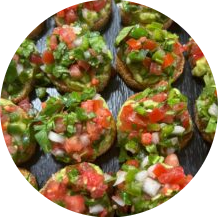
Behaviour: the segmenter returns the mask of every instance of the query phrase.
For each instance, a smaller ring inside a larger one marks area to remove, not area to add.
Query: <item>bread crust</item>
[[[117,54],[116,59],[116,69],[119,74],[124,81],[130,88],[140,90],[144,90],[145,88],[154,86],[156,84],[152,85],[143,85],[134,80],[134,79],[131,72],[127,67],[126,65],[121,59],[122,54],[120,50]],[[178,60],[177,62],[176,71],[172,80],[174,82],[178,79],[183,72],[185,62],[185,58],[184,58],[183,54],[179,54],[181,55],[178,55]]]
[[[41,34],[45,27],[45,21],[44,21],[36,27],[27,37],[29,39],[33,39],[37,37]]]
[[[38,186],[35,176],[27,170],[23,168],[18,168],[21,173],[26,179],[27,176],[29,180],[26,181],[30,181],[28,182],[34,187],[38,189]]]
[[[201,119],[198,114],[196,106],[195,106],[194,110],[195,118],[195,122],[197,126],[198,130],[199,130],[204,140],[208,142],[210,144],[212,144],[215,134],[216,133],[208,133],[204,132],[205,127],[206,127],[204,122]]]

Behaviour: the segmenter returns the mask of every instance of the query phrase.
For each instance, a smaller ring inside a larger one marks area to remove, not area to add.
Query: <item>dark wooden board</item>
[[[186,173],[190,173],[194,176],[200,168],[208,154],[210,146],[204,142],[195,125],[194,126],[194,135],[189,145],[178,153],[181,165],[184,167]],[[38,146],[37,152],[32,160],[22,166],[30,170],[37,178],[39,186],[42,187],[51,175],[66,165],[56,161],[50,154],[44,154]],[[102,94],[114,116],[116,118],[121,105],[125,102],[128,97],[135,93],[135,92],[128,88],[122,80],[117,75],[112,78],[109,84]],[[193,110],[195,101],[201,92],[203,86],[202,82],[192,77],[189,63],[186,61],[184,72],[177,82],[173,85],[181,90],[182,93],[188,97],[188,107],[194,121],[194,112]],[[110,22],[103,33],[109,47],[115,56],[116,50],[113,44],[118,33],[121,28],[119,12],[117,8],[113,2],[113,15]],[[105,154],[97,159],[95,163],[101,166],[105,172],[113,171],[114,172],[119,169],[119,164],[118,160],[119,150],[115,143],[112,148]],[[37,40],[37,47],[41,53],[45,47],[46,36],[50,34],[55,26],[54,20],[51,16],[46,22],[47,28],[42,37]],[[187,42],[190,36],[178,24],[174,23],[170,29],[170,31],[179,35],[181,43],[183,44]],[[39,99],[34,98],[32,102],[36,108],[39,108],[40,103]],[[47,90],[52,95],[57,94],[56,90],[52,87]]]

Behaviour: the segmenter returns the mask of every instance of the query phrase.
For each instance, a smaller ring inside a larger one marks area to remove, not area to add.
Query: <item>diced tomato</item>
[[[165,164],[175,167],[179,166],[179,162],[178,158],[176,154],[171,154],[167,156],[164,161]]]
[[[88,100],[81,103],[81,108],[82,108],[87,112],[89,113],[94,111],[94,101],[92,100]]]
[[[106,5],[107,4],[107,0],[97,0],[99,1],[94,1],[93,4],[93,9],[97,12],[98,12],[103,9]]]
[[[85,201],[84,197],[82,195],[78,195],[70,196],[66,195],[68,196],[65,196],[64,200],[66,205],[66,208],[72,211],[83,214],[85,211],[86,210]]]
[[[101,125],[99,125],[95,123],[89,121],[86,125],[88,134],[89,134],[92,141],[95,141],[99,139],[102,131],[102,129]]]
[[[79,137],[75,136],[72,137],[68,139],[66,139],[66,141],[64,145],[64,147],[67,153],[79,152],[80,151],[83,149],[83,146],[79,139]]]
[[[81,60],[77,61],[77,62],[79,66],[80,67],[86,71],[88,71],[90,67],[90,64],[87,62],[83,60]]]
[[[76,39],[76,36],[73,30],[73,27],[72,29],[69,25],[69,27],[64,27],[60,28],[59,32],[61,40],[65,42],[68,46],[71,46],[73,41]]]
[[[71,65],[69,70],[70,72],[71,77],[76,78],[81,78],[83,75],[78,65],[76,64],[72,65]]]
[[[151,63],[152,62],[151,58],[147,57],[143,60],[143,65],[148,71],[150,69]]]
[[[101,82],[96,78],[92,78],[91,82],[92,86],[96,86]]]
[[[151,74],[160,75],[162,74],[162,69],[161,65],[158,64],[154,62],[151,62],[150,68],[150,72]]]
[[[47,50],[45,51],[44,52],[42,56],[42,60],[44,64],[52,64],[54,61],[54,57],[52,52]]]
[[[187,129],[190,125],[190,117],[188,112],[186,109],[186,112],[185,110],[181,116],[181,118],[182,126]]]
[[[93,102],[93,108],[95,112],[96,112],[101,109],[103,108],[103,101],[101,100],[92,100]]]
[[[68,8],[70,10],[75,10],[76,11],[79,5],[77,4],[78,5],[74,5]]]
[[[66,11],[62,10],[57,13],[57,17],[62,18],[64,18],[65,14],[65,12]]]
[[[31,102],[30,104],[29,98],[27,98],[18,103],[18,106],[22,108],[24,111],[29,112],[29,111],[32,107]]]
[[[61,118],[57,118],[55,121],[55,126],[54,131],[57,133],[62,133],[66,131],[66,124],[65,126],[63,118],[59,117]]]
[[[46,102],[42,102],[41,105],[42,109],[45,109],[46,107]]]
[[[130,139],[137,138],[139,136],[139,132],[137,131],[131,131],[129,134],[128,138]]]
[[[145,49],[152,51],[157,47],[157,43],[155,41],[148,39],[147,39],[144,44],[143,47]]]
[[[214,94],[217,98],[217,90],[216,91],[215,89]]]
[[[15,112],[17,109],[17,107],[13,105],[8,105],[4,107],[5,111],[9,112],[10,113]]]
[[[185,176],[184,171],[182,167],[176,167],[171,169],[170,169],[165,173],[161,174],[158,178],[159,182],[163,184],[177,184],[182,180],[183,180]]]
[[[19,59],[19,55],[15,54],[14,55],[12,59],[17,63],[18,63]]]
[[[108,214],[108,212],[105,208],[100,214],[99,216],[102,217],[106,217]]]
[[[180,111],[181,111],[186,107],[186,103],[182,102],[178,103],[173,106],[173,110],[177,112]]]
[[[4,132],[3,137],[4,135],[5,142],[7,146],[11,146],[12,144],[12,138],[8,133]]]
[[[89,10],[93,10],[93,2],[85,2],[84,5],[85,8]]]
[[[150,133],[143,133],[141,136],[141,143],[144,145],[150,145],[152,141],[152,134]]]
[[[48,40],[50,40],[49,43],[51,50],[56,50],[58,45],[58,41],[56,35],[51,35],[50,39]]]
[[[174,115],[167,115],[165,114],[164,118],[162,120],[163,124],[164,123],[170,124],[174,122]]]
[[[203,57],[204,57],[203,53],[198,53],[200,54],[195,54],[190,58],[192,59],[190,59],[193,65],[195,65],[197,61]]]
[[[155,123],[160,121],[164,118],[165,114],[165,112],[158,108],[156,108],[150,113],[149,114],[149,118],[152,123]]]
[[[101,110],[100,108],[96,114],[97,114],[97,117],[93,119],[94,122],[98,124],[104,128],[108,128],[110,125],[110,121],[106,118],[112,115],[111,114],[109,110],[107,109],[102,108]]]
[[[48,185],[44,191],[41,193],[50,200],[52,201],[56,201],[61,200],[66,193],[66,186],[64,184],[56,182],[57,181],[53,181],[49,183],[48,184]]]
[[[134,50],[137,50],[141,49],[142,46],[140,41],[136,40],[132,38],[130,39],[126,42],[129,46],[130,48]]]
[[[33,54],[30,56],[30,62],[36,64],[36,65],[40,65],[43,64],[42,59],[39,55]]]
[[[184,50],[183,46],[179,43],[178,42],[174,44],[173,47],[173,52],[177,55],[179,55],[183,53],[184,51]]]
[[[68,23],[68,25],[76,21],[77,19],[77,15],[75,11],[73,10],[68,10],[70,11],[66,12],[65,17],[65,21],[67,25]]]
[[[164,61],[162,65],[163,69],[164,69],[172,65],[174,61],[174,57],[171,55],[173,54],[167,53],[164,58]]]
[[[155,176],[156,177],[158,177],[162,174],[167,172],[167,170],[163,165],[159,163],[159,164],[156,165],[152,172]]]
[[[152,97],[152,99],[153,101],[158,102],[162,102],[166,100],[167,98],[167,94],[165,93],[159,93],[155,95]]]
[[[137,169],[139,166],[139,161],[134,159],[130,159],[132,160],[128,160],[125,164],[136,167]]]

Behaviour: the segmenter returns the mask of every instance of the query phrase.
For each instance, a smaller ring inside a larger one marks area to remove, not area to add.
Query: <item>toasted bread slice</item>
[[[23,168],[18,168],[21,173],[26,179],[34,188],[38,189],[38,186],[35,176],[27,170]]]
[[[156,85],[143,85],[139,83],[133,78],[132,74],[129,69],[128,69],[126,65],[122,60],[122,53],[119,51],[116,57],[116,69],[119,74],[124,81],[130,88],[139,90],[143,90],[148,87]],[[172,80],[174,82],[178,79],[183,72],[184,67],[185,59],[183,55],[184,54],[180,54],[179,56],[178,54],[178,59],[176,69],[176,71]]]
[[[195,122],[197,126],[197,127],[201,134],[204,140],[211,144],[212,144],[215,134],[216,133],[207,133],[204,131],[206,127],[206,125],[201,119],[198,114],[196,107],[196,105],[194,110],[195,114]]]
[[[45,27],[45,21],[44,21],[34,29],[27,37],[28,39],[32,39],[36,38],[41,34]]]

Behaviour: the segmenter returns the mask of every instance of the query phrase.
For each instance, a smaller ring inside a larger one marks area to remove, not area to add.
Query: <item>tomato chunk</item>
[[[152,98],[153,101],[158,102],[162,102],[166,100],[167,98],[167,94],[165,93],[161,93],[154,95]]]
[[[157,164],[153,170],[154,171],[152,171],[155,176],[158,177],[162,174],[167,172],[167,169],[161,164]]]
[[[77,14],[73,11],[75,10],[69,10],[65,15],[65,21],[67,25],[68,23],[68,25],[76,21],[77,19]]]
[[[151,62],[150,69],[150,73],[156,75],[161,75],[162,73],[162,69],[161,65],[158,64],[154,62]]]
[[[152,137],[151,133],[143,133],[141,137],[141,143],[144,145],[150,145],[152,141]]]
[[[132,160],[129,160],[125,163],[128,165],[133,166],[137,168],[139,167],[139,161],[134,159],[130,159]]]
[[[157,47],[157,43],[155,41],[148,39],[147,39],[144,44],[143,47],[145,49],[152,51]]]
[[[140,41],[136,40],[132,38],[130,39],[126,42],[129,46],[130,48],[134,50],[137,50],[141,49],[142,46]]]
[[[172,65],[174,61],[174,57],[171,55],[173,54],[167,53],[165,57],[164,56],[164,61],[162,66],[163,68],[164,69]]]
[[[64,145],[64,147],[67,153],[79,152],[80,151],[83,149],[83,145],[82,144],[77,136],[74,136],[68,139],[66,139],[66,141]]]
[[[164,111],[160,110],[162,109],[157,108],[153,109],[153,111],[149,114],[149,118],[152,123],[155,123],[161,121],[164,117],[165,114]]]
[[[48,50],[44,51],[44,52],[42,56],[42,60],[44,64],[52,64],[54,61],[54,57],[51,51],[46,51]]]
[[[84,213],[86,209],[85,202],[85,200],[83,196],[82,195],[78,195],[70,196],[66,195],[68,196],[65,196],[64,200],[66,204],[66,208],[72,211],[79,213]]]
[[[35,63],[33,64],[39,65],[43,64],[42,59],[39,55],[35,54],[32,54],[30,57],[30,62]]]

